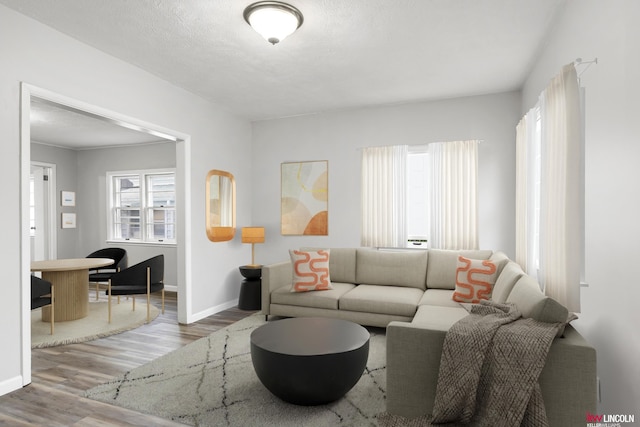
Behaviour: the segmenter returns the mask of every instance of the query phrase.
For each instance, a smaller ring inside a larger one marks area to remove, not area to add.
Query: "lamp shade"
[[[252,4],[247,7],[244,12],[244,17],[247,23],[266,40],[275,45],[297,30],[302,25],[303,17],[299,10],[288,4],[276,1],[261,1]]]
[[[265,234],[264,227],[243,227],[241,231],[241,237],[242,243],[264,243],[265,239]]]

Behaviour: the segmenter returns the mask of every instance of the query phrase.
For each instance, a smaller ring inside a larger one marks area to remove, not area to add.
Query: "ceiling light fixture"
[[[303,24],[303,16],[298,9],[288,4],[277,1],[261,1],[249,5],[244,11],[243,16],[247,23],[266,40],[274,45],[278,43],[297,30]]]

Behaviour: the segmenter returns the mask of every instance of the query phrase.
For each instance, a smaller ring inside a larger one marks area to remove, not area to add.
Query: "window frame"
[[[106,172],[107,202],[107,242],[141,245],[175,246],[177,242],[177,200],[175,183],[176,177],[175,168],[164,168],[160,169],[147,169]],[[116,178],[135,177],[139,180],[139,206],[130,206],[129,210],[139,210],[139,238],[124,238],[116,232],[116,226],[122,222],[117,221],[118,215],[126,207],[120,206],[116,191]],[[174,205],[166,206],[153,206],[151,187],[148,182],[149,178],[157,175],[169,175],[173,177],[174,185],[173,197]],[[153,212],[159,210],[173,212],[172,228],[174,237],[170,239],[157,239],[153,233],[149,233],[149,228],[154,227]]]

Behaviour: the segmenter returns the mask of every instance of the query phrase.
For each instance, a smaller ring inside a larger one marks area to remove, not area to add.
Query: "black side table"
[[[239,267],[240,272],[245,279],[242,281],[239,296],[238,308],[242,310],[261,310],[261,265],[246,265]]]

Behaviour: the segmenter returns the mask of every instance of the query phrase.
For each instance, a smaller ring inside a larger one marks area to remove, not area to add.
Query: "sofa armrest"
[[[387,412],[412,418],[423,415],[431,415],[435,398],[440,361],[446,331],[438,328],[429,329],[423,324],[400,322],[391,322],[387,328]],[[567,324],[563,337],[554,339],[539,381],[550,426],[578,425],[584,422],[584,415],[587,411],[597,413],[596,352],[574,328]]]
[[[596,351],[571,325],[567,325],[562,337],[555,339],[549,351],[545,365],[539,380],[550,426],[584,425],[585,412],[596,413],[597,409],[597,376]]]
[[[447,331],[424,328],[424,325],[394,321],[387,326],[386,333],[387,355],[387,412],[412,418],[423,415],[430,415],[434,402],[442,348]]]
[[[266,315],[270,315],[270,296],[272,291],[283,286],[290,286],[292,278],[292,266],[290,261],[283,261],[278,263],[263,266],[262,269],[262,286],[261,286],[262,300],[261,304],[262,314]]]

